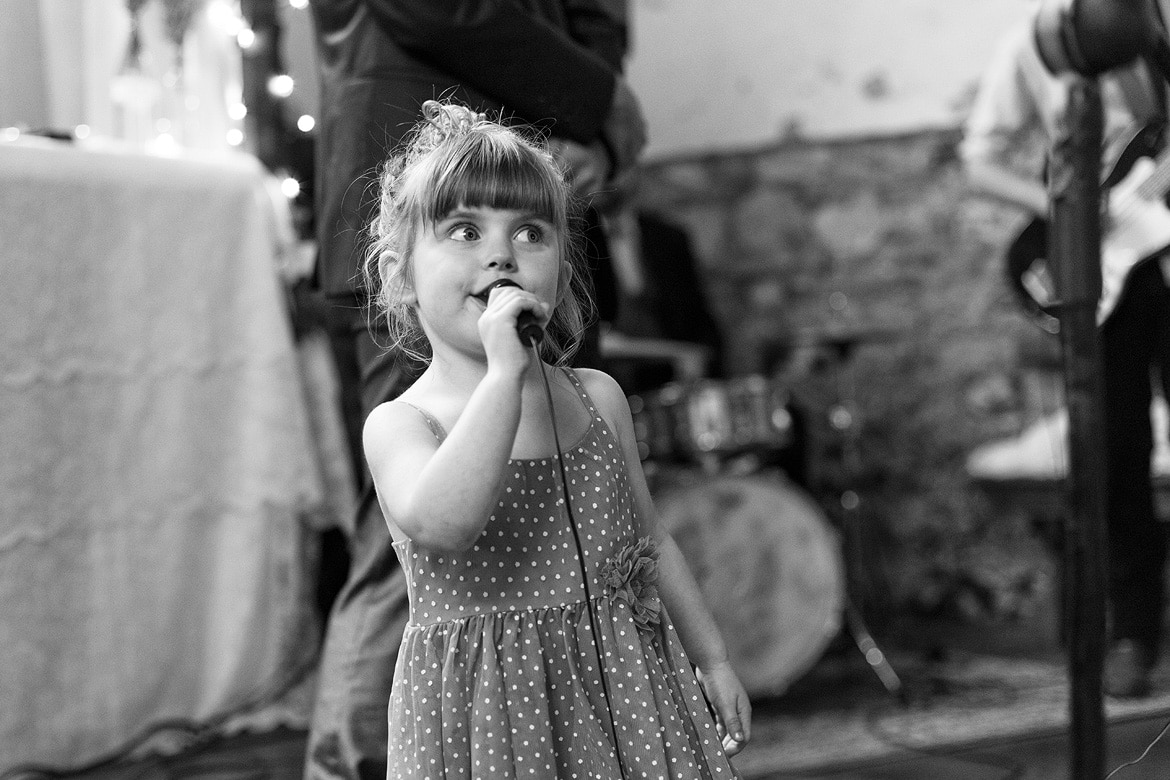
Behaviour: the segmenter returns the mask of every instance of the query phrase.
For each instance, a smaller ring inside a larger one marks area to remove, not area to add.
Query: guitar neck
[[[1170,148],[1159,153],[1155,159],[1155,167],[1150,176],[1135,188],[1135,192],[1142,198],[1146,200],[1156,200],[1165,197],[1170,190]]]

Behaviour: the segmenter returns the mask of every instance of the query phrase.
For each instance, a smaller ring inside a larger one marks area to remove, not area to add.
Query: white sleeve
[[[1019,148],[1021,137],[1045,131],[1045,127],[1039,106],[1044,97],[1037,94],[1037,79],[1049,79],[1039,59],[1032,36],[1032,21],[1029,17],[1025,22],[1011,29],[1000,42],[979,83],[972,108],[964,126],[964,135],[958,149],[959,158],[966,164],[977,162],[1004,164],[1013,149]]]

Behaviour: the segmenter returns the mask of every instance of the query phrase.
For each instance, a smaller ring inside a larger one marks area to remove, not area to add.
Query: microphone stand
[[[1100,181],[1103,114],[1100,89],[1096,79],[1078,78],[1072,84],[1065,122],[1050,151],[1050,198],[1054,228],[1049,235],[1049,256],[1055,259],[1055,280],[1061,304],[1059,313],[1065,387],[1069,417],[1069,463],[1064,550],[1070,681],[1070,754],[1072,778],[1097,779],[1105,774],[1105,724],[1102,699],[1102,674],[1106,628],[1105,607],[1108,550],[1105,517],[1105,492],[1102,360],[1096,314],[1101,288],[1100,247]]]
[[[1101,290],[1101,150],[1104,119],[1098,76],[1142,56],[1170,83],[1170,51],[1159,25],[1149,18],[1144,0],[1046,0],[1037,13],[1035,35],[1042,60],[1052,73],[1074,72],[1066,113],[1050,151],[1049,195],[1053,224],[1048,247],[1060,301],[1059,318],[1069,422],[1068,510],[1065,520],[1065,557],[1070,679],[1070,767],[1074,780],[1095,780],[1105,774],[1105,722],[1102,699],[1107,567],[1106,495],[1102,363],[1097,311]]]

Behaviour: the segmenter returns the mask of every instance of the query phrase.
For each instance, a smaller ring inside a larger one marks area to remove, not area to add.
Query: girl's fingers
[[[730,738],[738,742],[744,741],[743,727],[738,713],[733,712],[729,718],[725,718],[726,727],[725,732]]]
[[[514,314],[518,318],[523,311],[531,311],[543,324],[547,319],[547,313],[545,305],[534,295],[516,287],[500,287],[492,291],[489,296],[488,308],[494,304],[502,309],[513,307]]]
[[[730,756],[734,756],[742,750],[750,738],[750,704],[745,697],[736,696],[734,701],[729,708],[729,712],[721,717],[717,723],[717,730],[721,738],[725,752]]]

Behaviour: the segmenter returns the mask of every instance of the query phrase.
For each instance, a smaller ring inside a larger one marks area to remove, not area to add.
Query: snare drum
[[[682,400],[684,391],[683,384],[671,383],[644,395],[632,395],[628,397],[639,454],[642,460],[649,459],[664,462],[680,460],[686,456],[677,439],[678,407]]]
[[[723,456],[752,451],[777,451],[791,445],[793,440],[793,421],[789,409],[789,392],[774,381],[758,374],[725,380],[701,380],[684,384],[671,383],[643,396],[631,396],[630,401],[640,453],[644,459],[685,460],[711,455]]]
[[[689,481],[676,477],[673,484],[654,498],[662,522],[677,543],[724,638],[731,663],[750,697],[780,695],[815,663],[840,630],[845,600],[844,565],[837,536],[813,500],[783,478],[692,476]]]
[[[693,454],[719,453],[726,454],[758,449],[767,450],[779,449],[790,444],[792,419],[787,410],[788,392],[775,383],[757,374],[724,381],[704,380],[692,384],[688,389],[682,411],[679,434],[685,448]]]

